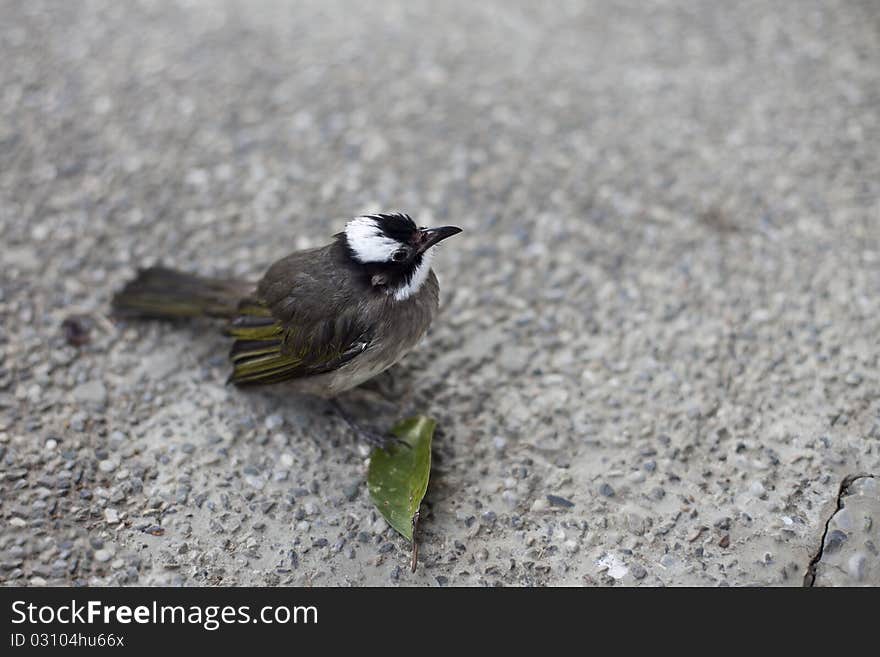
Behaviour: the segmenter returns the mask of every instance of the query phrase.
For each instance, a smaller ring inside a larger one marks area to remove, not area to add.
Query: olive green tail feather
[[[186,318],[203,316],[228,318],[238,313],[239,301],[253,290],[254,285],[243,281],[206,278],[162,267],[153,267],[143,270],[114,297],[112,303],[113,312],[116,316],[130,318],[158,318],[163,319]]]
[[[230,358],[234,368],[227,382],[239,385],[249,385],[275,383],[292,378],[301,360],[282,352],[284,337],[282,325],[272,316],[269,309],[255,301],[246,299],[239,304],[236,316],[227,324],[226,333],[236,339],[230,351]]]

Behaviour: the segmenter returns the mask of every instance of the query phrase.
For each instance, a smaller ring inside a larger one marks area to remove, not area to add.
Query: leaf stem
[[[417,531],[420,514],[418,510],[413,517],[412,523],[413,527],[412,547],[411,570],[413,573],[416,571],[419,547],[417,537]]]

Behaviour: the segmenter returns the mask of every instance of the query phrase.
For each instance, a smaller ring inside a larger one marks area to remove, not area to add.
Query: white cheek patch
[[[377,262],[387,262],[392,259],[392,255],[400,246],[396,241],[383,235],[380,230],[375,220],[369,217],[357,217],[346,224],[345,233],[348,244],[357,260],[362,263]]]
[[[417,292],[427,279],[430,272],[433,255],[433,247],[422,254],[421,262],[415,270],[408,283],[398,288],[394,292],[394,299],[398,301],[402,301],[408,298]]]

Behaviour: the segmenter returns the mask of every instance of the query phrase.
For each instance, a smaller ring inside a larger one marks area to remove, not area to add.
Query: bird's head
[[[352,219],[338,236],[344,243],[348,257],[363,268],[368,275],[372,286],[382,289],[399,300],[406,299],[417,291],[428,277],[435,244],[462,231],[458,227],[448,226],[433,228],[418,227],[409,215],[399,213],[360,216]]]

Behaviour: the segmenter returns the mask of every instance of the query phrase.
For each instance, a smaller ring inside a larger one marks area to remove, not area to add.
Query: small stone
[[[106,459],[99,462],[98,467],[101,472],[106,473],[112,473],[119,466],[118,462],[112,459]]]
[[[726,534],[719,540],[718,544],[720,548],[725,548],[729,547],[730,543],[730,534]]]
[[[830,555],[838,551],[843,544],[847,541],[848,537],[843,531],[837,530],[833,530],[826,538],[824,548],[824,552]]]
[[[532,503],[531,509],[532,512],[539,513],[548,510],[548,502],[543,499],[539,498]]]
[[[599,492],[602,496],[609,497],[615,497],[615,492],[613,488],[607,483],[603,483],[599,488]]]
[[[629,482],[636,484],[642,483],[646,480],[646,476],[644,472],[640,470],[635,470],[629,474],[627,478]]]
[[[689,534],[687,538],[688,542],[691,543],[695,542],[702,534],[706,527],[698,527]]]
[[[567,499],[556,495],[548,494],[546,497],[550,505],[555,507],[570,508],[575,506],[575,504]]]
[[[103,548],[96,551],[94,555],[96,561],[103,563],[108,562],[113,557],[113,553],[110,549]]]
[[[74,400],[79,403],[86,404],[102,405],[106,404],[107,398],[107,392],[104,384],[100,381],[90,381],[79,385],[73,389],[72,394]]]
[[[500,451],[504,449],[507,443],[506,439],[500,436],[495,436],[493,439],[493,446],[495,450]]]
[[[754,496],[759,498],[766,494],[766,490],[763,484],[759,481],[753,481],[749,488],[750,493]]]
[[[266,480],[261,476],[251,475],[249,474],[244,477],[245,482],[250,486],[258,490],[262,490],[266,483]]]
[[[502,499],[508,507],[512,508],[516,507],[519,503],[519,499],[515,493],[510,490],[506,490],[502,495]]]
[[[71,315],[64,319],[61,326],[65,341],[72,346],[79,347],[87,344],[90,340],[90,332],[94,324],[93,320],[89,317],[80,315]]]
[[[345,486],[343,489],[343,494],[348,501],[352,501],[356,499],[359,494],[360,490],[360,482],[355,482]]]
[[[284,421],[282,416],[278,414],[273,414],[265,418],[264,424],[265,428],[270,431],[274,431],[281,427]]]
[[[852,555],[848,561],[847,566],[850,576],[857,581],[863,581],[865,576],[866,564],[866,555],[860,552]]]
[[[111,508],[106,508],[104,511],[104,516],[107,523],[113,524],[118,523],[120,518],[118,513],[115,509]]]
[[[630,571],[635,579],[640,580],[646,577],[648,571],[641,565],[636,563],[630,565]]]
[[[82,432],[85,430],[86,424],[88,418],[87,414],[81,411],[78,411],[71,417],[70,424],[71,429],[78,432]]]
[[[837,512],[834,516],[834,523],[840,531],[847,532],[854,530],[855,523],[850,509],[844,507]]]

